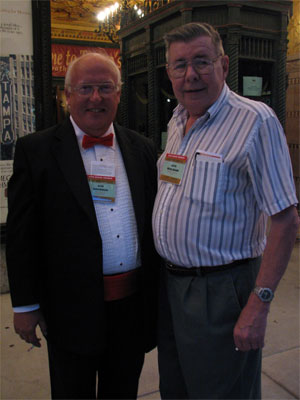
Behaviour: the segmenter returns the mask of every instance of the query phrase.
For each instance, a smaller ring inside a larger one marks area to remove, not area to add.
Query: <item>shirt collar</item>
[[[209,114],[210,118],[214,117],[220,109],[227,99],[229,95],[229,89],[226,83],[225,82],[222,90],[221,93],[218,98],[211,106],[207,111]]]

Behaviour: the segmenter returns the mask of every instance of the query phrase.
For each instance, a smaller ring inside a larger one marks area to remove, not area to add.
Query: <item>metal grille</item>
[[[274,49],[274,40],[259,38],[242,36],[240,43],[240,55],[243,56],[257,58],[262,59],[275,60]]]
[[[160,47],[155,50],[155,65],[157,66],[164,65],[166,63],[165,54],[165,49],[164,47]]]
[[[147,58],[146,54],[140,54],[142,55],[138,55],[129,59],[128,60],[128,73],[130,74],[138,72],[147,68]]]

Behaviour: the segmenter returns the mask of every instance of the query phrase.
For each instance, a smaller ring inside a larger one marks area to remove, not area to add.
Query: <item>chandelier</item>
[[[117,31],[132,22],[144,17],[147,14],[152,12],[165,5],[169,3],[174,0],[121,0],[108,7],[102,10],[97,14],[97,18],[99,22],[98,29],[94,31],[99,34],[104,34],[110,41],[114,43],[118,43]]]
[[[122,27],[126,25],[130,22],[143,17],[145,15],[143,11],[139,6],[137,1],[122,0],[121,3],[117,2],[110,6],[102,10],[97,14],[97,18],[99,22],[99,28],[94,32],[104,34],[110,41],[114,43],[118,43],[117,31]]]

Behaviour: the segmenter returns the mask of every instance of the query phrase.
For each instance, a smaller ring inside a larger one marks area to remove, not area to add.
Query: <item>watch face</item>
[[[267,288],[261,288],[257,287],[255,291],[259,297],[263,302],[269,302],[273,299],[274,295],[271,289]]]
[[[266,290],[268,289],[263,289],[260,293],[262,299],[264,300],[268,300],[272,297],[270,291]]]

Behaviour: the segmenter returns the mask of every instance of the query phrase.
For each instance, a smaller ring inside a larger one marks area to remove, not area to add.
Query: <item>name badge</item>
[[[180,185],[184,171],[187,160],[187,156],[178,155],[174,154],[167,153],[163,166],[162,172],[160,176],[160,180],[161,180]]]
[[[115,167],[113,163],[104,164],[100,162],[94,162],[94,160],[91,164],[91,174],[87,176],[93,200],[98,201],[109,203],[115,202],[116,194],[116,184],[115,171]]]
[[[115,177],[110,177],[94,175],[88,175],[88,179],[91,192],[93,200],[95,201],[99,201],[111,203],[115,202],[115,196],[116,198],[115,191]]]

